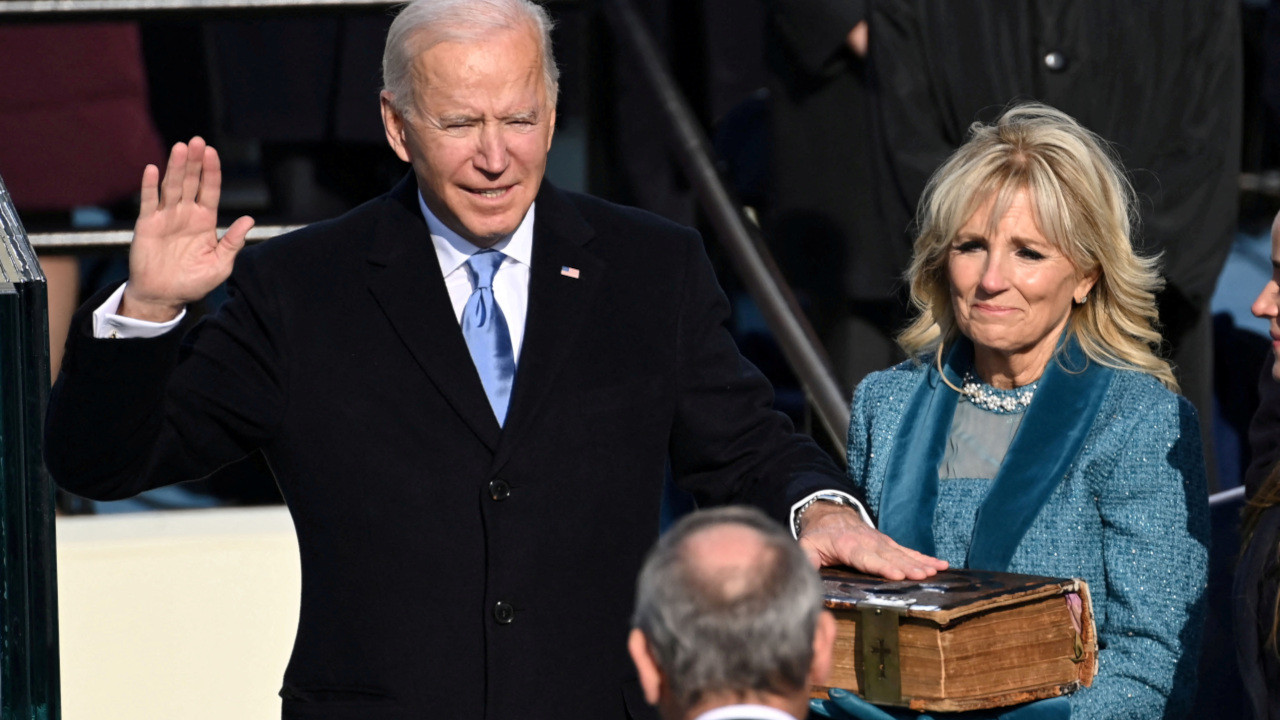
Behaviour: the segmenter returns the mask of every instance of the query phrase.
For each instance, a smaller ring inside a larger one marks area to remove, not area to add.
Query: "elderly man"
[[[635,573],[655,533],[665,467],[704,504],[750,501],[795,524],[815,562],[844,562],[888,576],[926,578],[941,563],[899,547],[863,523],[835,466],[770,408],[771,388],[739,355],[723,325],[728,312],[696,233],[650,215],[555,189],[542,180],[555,121],[556,73],[545,12],[529,0],[416,0],[397,16],[386,43],[382,112],[390,145],[414,172],[391,192],[339,217],[237,254],[252,220],[241,217],[219,240],[214,229],[220,177],[217,154],[198,139],[175,146],[162,182],[155,167],[146,168],[127,284],[82,308],[48,415],[46,460],[62,487],[95,498],[115,498],[203,475],[257,448],[269,461],[297,528],[303,578],[299,628],[281,692],[285,718],[619,718],[648,712],[622,649]],[[233,298],[185,338],[171,327],[185,302],[200,298],[229,275]]]
[[[779,526],[753,507],[728,507],[694,513],[684,518],[661,538],[646,560],[638,580],[633,625],[628,646],[648,702],[658,707],[664,720],[793,720],[808,716],[808,687],[827,679],[835,633],[835,620],[822,606],[821,582],[802,551]]]

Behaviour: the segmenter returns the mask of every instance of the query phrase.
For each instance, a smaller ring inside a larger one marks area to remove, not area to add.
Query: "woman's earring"
[[[1088,294],[1086,293],[1085,295],[1078,299],[1073,298],[1074,304],[1078,306],[1084,305],[1088,299]]]

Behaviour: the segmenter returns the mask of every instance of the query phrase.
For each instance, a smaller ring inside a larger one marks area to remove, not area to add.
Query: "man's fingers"
[[[895,547],[906,556],[908,560],[926,568],[931,568],[935,570],[944,570],[949,567],[949,563],[945,560],[933,557],[920,552],[913,549],[904,547],[895,543]]]
[[[174,145],[171,151],[160,188],[159,206],[161,209],[174,205],[180,200],[188,152],[188,148],[186,144],[179,142]]]
[[[145,217],[154,213],[157,209],[159,201],[159,167],[149,163],[144,169],[141,185],[140,196],[140,208],[139,217]]]
[[[946,569],[948,563],[900,545],[885,536],[881,536],[881,541],[869,547],[864,548],[863,562],[871,569],[867,570],[891,579],[903,579],[922,580],[935,575],[938,571]]]
[[[886,536],[864,525],[833,531],[806,533],[799,542],[810,559],[817,567],[832,565],[847,565],[859,571],[893,580],[924,580],[949,566],[946,562],[900,545]]]
[[[200,186],[202,170],[205,162],[206,148],[202,138],[197,136],[192,138],[188,146],[185,174],[182,179],[182,200],[194,202]]]
[[[220,159],[215,148],[205,147],[201,179],[195,201],[204,208],[216,213],[220,198],[221,174]]]
[[[219,242],[218,249],[220,253],[229,253],[232,258],[244,247],[247,234],[254,225],[254,220],[248,216],[241,216],[227,230]]]
[[[799,544],[811,564],[817,569],[821,569],[824,565],[823,558],[820,552],[814,548],[813,543],[805,538],[799,539]]]

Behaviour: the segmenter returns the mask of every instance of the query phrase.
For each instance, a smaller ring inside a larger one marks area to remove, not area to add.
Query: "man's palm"
[[[221,181],[220,163],[216,151],[197,136],[188,144],[178,143],[173,147],[162,182],[156,166],[150,165],[144,170],[141,192],[141,205],[130,253],[130,277],[120,309],[120,314],[146,320],[165,321],[174,318],[185,304],[200,300],[230,275],[235,255],[242,247],[253,220],[246,216],[236,220],[220,240],[217,235],[217,212]]]

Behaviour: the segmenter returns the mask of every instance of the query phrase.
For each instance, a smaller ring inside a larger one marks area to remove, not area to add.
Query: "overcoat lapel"
[[[523,341],[509,410],[495,463],[495,471],[499,470],[531,428],[538,426],[540,409],[547,400],[559,374],[582,329],[586,316],[608,270],[602,261],[584,247],[595,233],[565,196],[544,181],[536,205],[528,310]]]
[[[497,450],[501,430],[490,406],[452,308],[425,222],[418,206],[416,184],[410,175],[391,192],[392,209],[382,216],[371,243],[367,279],[368,286],[378,304],[402,341],[452,408],[492,452]]]

